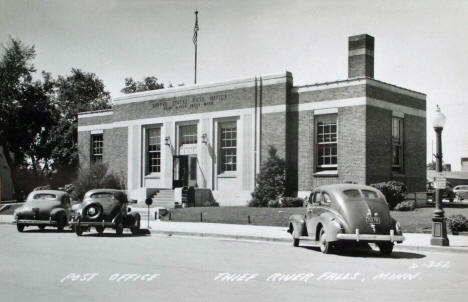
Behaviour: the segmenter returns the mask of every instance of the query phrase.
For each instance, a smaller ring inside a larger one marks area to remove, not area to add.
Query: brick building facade
[[[289,72],[210,84],[200,84],[131,94],[113,99],[112,110],[79,113],[78,139],[81,165],[86,165],[95,160],[107,162],[112,170],[126,177],[129,192],[142,200],[150,189],[171,189],[182,186],[194,186],[211,189],[215,198],[221,205],[246,205],[255,186],[255,177],[267,155],[269,146],[274,146],[287,163],[288,188],[302,196],[317,185],[352,181],[367,184],[395,179],[406,183],[410,191],[424,191],[426,179],[426,95],[373,79],[374,38],[367,35],[349,37],[348,79],[339,81],[300,86],[293,86],[293,77]]]

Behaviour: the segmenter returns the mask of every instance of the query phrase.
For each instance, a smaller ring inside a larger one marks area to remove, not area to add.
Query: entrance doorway
[[[197,155],[176,155],[173,159],[173,188],[188,186],[196,186],[197,174]]]

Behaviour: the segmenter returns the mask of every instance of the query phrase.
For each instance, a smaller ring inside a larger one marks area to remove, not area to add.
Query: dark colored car
[[[441,191],[441,198],[443,199],[447,199],[450,201],[448,202],[453,202],[456,196],[455,192],[453,191],[453,187],[451,183],[447,181],[447,187]],[[434,202],[435,198],[435,189],[433,185],[433,182],[428,182],[427,185],[427,192],[430,197],[431,201]]]
[[[34,191],[29,194],[24,205],[16,210],[14,214],[14,220],[17,225],[18,232],[22,232],[26,226],[37,226],[42,230],[47,226],[51,226],[56,227],[60,232],[67,225],[70,217],[70,210],[71,206],[70,201],[70,196],[66,192],[54,190],[37,190],[39,191]]]
[[[329,253],[340,243],[343,247],[347,243],[376,243],[382,254],[389,254],[393,251],[394,243],[401,243],[404,239],[398,222],[391,217],[388,205],[383,194],[378,190],[372,187],[353,184],[322,185],[314,190],[307,201],[307,211],[305,215],[291,215],[289,222],[289,231],[293,237],[293,245],[298,247],[300,240],[308,240],[318,243],[323,253]]]
[[[97,189],[86,192],[82,203],[75,209],[71,224],[79,237],[83,232],[88,231],[93,227],[101,235],[106,228],[110,228],[115,229],[117,235],[121,235],[124,228],[129,228],[133,234],[137,234],[140,229],[140,222],[141,218],[139,213],[132,213],[128,205],[127,195],[123,191],[111,189]]]

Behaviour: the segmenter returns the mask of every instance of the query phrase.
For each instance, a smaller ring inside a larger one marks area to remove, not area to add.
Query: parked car
[[[330,253],[339,244],[343,246],[350,242],[371,243],[376,243],[382,254],[391,254],[395,243],[401,243],[404,239],[399,223],[391,217],[388,205],[383,194],[373,187],[354,184],[337,184],[317,187],[311,194],[307,202],[307,210],[305,215],[292,215],[289,220],[289,227],[288,231],[292,234],[294,246],[298,246],[301,240],[309,240],[319,244],[322,253]]]
[[[457,201],[461,201],[465,199],[468,199],[468,185],[460,185],[455,187],[454,186],[453,192],[454,192],[456,197],[455,197]]]
[[[15,210],[14,215],[14,220],[17,226],[18,232],[23,232],[24,228],[30,226],[38,226],[41,231],[47,226],[51,226],[56,227],[58,231],[62,231],[65,226],[67,226],[70,216],[70,196],[65,191],[49,190],[38,190],[30,193],[27,198],[25,204],[21,207]]]
[[[447,181],[447,185],[445,190],[444,188],[441,193],[441,198],[443,199],[447,199],[450,201],[448,202],[453,202],[454,198],[455,198],[455,194],[453,190],[453,187],[451,183]],[[435,197],[435,189],[433,185],[433,182],[428,182],[427,185],[427,193],[430,197],[431,195],[431,199],[434,203]]]
[[[72,225],[77,235],[81,236],[83,232],[90,231],[92,226],[101,235],[106,228],[110,228],[115,229],[117,235],[121,235],[124,228],[129,228],[133,234],[137,234],[140,229],[140,222],[141,218],[139,213],[133,213],[129,207],[126,193],[122,191],[113,189],[96,189],[87,192],[84,197],[82,202],[78,207],[74,208],[74,215],[70,224]]]

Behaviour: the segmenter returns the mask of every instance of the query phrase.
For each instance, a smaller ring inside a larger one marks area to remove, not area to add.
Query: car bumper
[[[19,219],[13,222],[14,223],[18,224],[31,225],[50,225],[54,226],[57,225],[57,222],[52,220],[33,220],[23,219]]]
[[[99,222],[85,222],[79,221],[81,222],[73,221],[69,223],[71,226],[90,227],[96,226],[109,227],[114,227],[115,225],[115,223],[109,222],[103,222],[105,221]]]
[[[403,235],[395,235],[393,231],[391,231],[389,235],[366,234],[360,234],[358,229],[355,234],[337,234],[337,239],[342,240],[360,241],[373,242],[382,242],[384,241],[401,243],[405,239]]]

